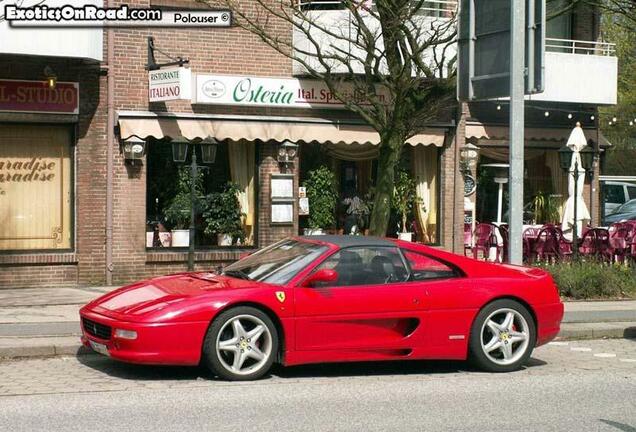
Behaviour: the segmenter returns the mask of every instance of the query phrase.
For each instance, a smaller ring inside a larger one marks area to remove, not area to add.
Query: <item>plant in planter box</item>
[[[412,233],[407,231],[407,221],[414,208],[414,205],[419,204],[420,201],[417,197],[416,192],[416,184],[407,171],[403,170],[398,170],[395,177],[395,183],[393,201],[393,206],[401,218],[401,223],[402,231],[399,235],[400,239],[412,241]]]
[[[336,221],[335,214],[338,201],[338,194],[336,188],[336,178],[333,172],[325,166],[322,166],[309,172],[309,177],[303,184],[306,189],[307,196],[309,200],[309,226],[314,233],[320,233],[325,229],[333,226]]]
[[[206,198],[205,210],[203,214],[206,224],[205,229],[205,233],[211,235],[217,235],[219,246],[228,246],[232,244],[237,240],[244,241],[245,237],[245,233],[243,229],[242,218],[246,215],[241,210],[238,195],[240,191],[239,186],[231,182],[226,184],[223,191],[209,194]]]
[[[185,166],[181,166],[178,171],[178,175],[176,193],[164,211],[164,216],[166,220],[172,227],[172,247],[187,247],[189,244],[189,229],[192,208],[191,187],[192,182],[190,168]],[[203,194],[203,173],[199,172],[194,184],[195,190],[195,207],[199,206],[201,202]]]

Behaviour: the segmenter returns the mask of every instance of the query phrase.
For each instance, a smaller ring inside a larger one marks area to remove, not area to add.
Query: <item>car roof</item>
[[[328,243],[335,245],[341,248],[352,247],[358,246],[358,247],[387,246],[397,246],[394,240],[384,238],[369,236],[343,235],[310,235],[308,236],[300,236],[297,238],[313,241]]]
[[[636,186],[636,183],[627,182],[621,181],[612,181],[606,180],[608,181],[604,181],[603,184],[608,185],[613,185],[630,186],[632,187]]]

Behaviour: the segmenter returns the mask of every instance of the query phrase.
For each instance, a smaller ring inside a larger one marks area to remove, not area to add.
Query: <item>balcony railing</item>
[[[417,14],[431,16],[444,16],[449,13],[456,12],[458,3],[456,0],[429,0],[424,2]],[[345,8],[345,3],[341,0],[298,0],[297,3],[298,7],[304,10],[340,10]],[[360,8],[375,9],[375,0],[360,0],[358,1]]]
[[[612,43],[591,41],[571,40],[566,39],[546,38],[546,51],[551,52],[574,54],[581,54],[605,56],[615,56],[616,52],[616,44]]]

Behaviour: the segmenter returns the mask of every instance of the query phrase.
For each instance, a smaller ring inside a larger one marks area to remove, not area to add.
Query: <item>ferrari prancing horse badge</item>
[[[284,302],[286,297],[285,292],[281,291],[277,291],[276,294],[277,299],[282,303]]]

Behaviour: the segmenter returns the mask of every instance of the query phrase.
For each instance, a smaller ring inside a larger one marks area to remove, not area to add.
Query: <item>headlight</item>
[[[115,332],[115,337],[123,339],[128,339],[133,340],[137,338],[137,333],[136,331],[120,329],[116,329]]]

